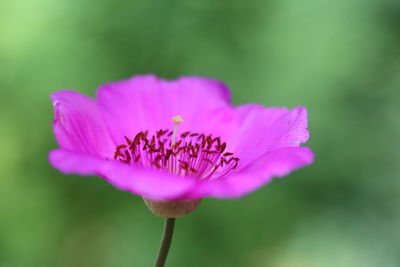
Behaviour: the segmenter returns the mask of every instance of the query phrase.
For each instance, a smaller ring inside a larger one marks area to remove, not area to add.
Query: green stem
[[[160,247],[157,259],[155,265],[155,267],[164,267],[164,266],[168,253],[171,243],[173,235],[175,220],[175,218],[167,218],[165,221],[164,227],[164,231],[160,246]]]

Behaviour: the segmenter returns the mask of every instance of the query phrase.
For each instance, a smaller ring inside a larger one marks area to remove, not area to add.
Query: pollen
[[[172,121],[176,124],[182,123],[184,121],[182,117],[178,115],[173,117],[172,116]]]
[[[226,142],[223,142],[220,137],[215,137],[209,134],[186,131],[178,135],[178,125],[184,120],[179,116],[173,117],[174,126],[173,130],[161,129],[152,134],[147,131],[139,131],[133,138],[125,137],[125,143],[117,146],[113,156],[114,159],[126,164],[146,168],[157,170],[161,172],[165,172],[180,176],[191,177],[197,179],[212,179],[221,178],[235,171],[239,163],[239,158],[235,157],[233,153],[225,151],[227,146]]]

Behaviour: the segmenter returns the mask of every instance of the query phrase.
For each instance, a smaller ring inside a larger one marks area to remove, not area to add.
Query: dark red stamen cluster
[[[210,135],[188,132],[182,133],[172,145],[172,138],[173,132],[169,130],[160,130],[150,137],[148,137],[148,131],[140,131],[132,140],[125,136],[126,143],[117,146],[113,158],[127,164],[135,164],[142,167],[158,169],[162,171],[169,172],[178,175],[195,177],[201,179],[219,178],[224,176],[234,169],[238,166],[239,158],[233,157],[233,153],[225,152],[226,147],[226,143],[221,141],[220,137],[214,138]]]

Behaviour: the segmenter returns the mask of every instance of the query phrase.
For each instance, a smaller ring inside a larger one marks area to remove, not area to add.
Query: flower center
[[[117,146],[114,155],[114,159],[123,163],[135,165],[146,168],[156,169],[164,172],[168,172],[176,175],[187,176],[200,179],[212,179],[224,177],[238,166],[239,158],[233,156],[233,153],[225,152],[226,147],[226,143],[221,141],[220,137],[187,131],[178,136],[178,125],[184,120],[179,116],[171,118],[174,123],[174,130],[161,129],[154,134],[150,136],[148,131],[139,131],[132,140],[125,136],[126,143]]]

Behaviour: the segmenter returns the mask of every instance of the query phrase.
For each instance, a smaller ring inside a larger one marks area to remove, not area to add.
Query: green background
[[[6,0],[0,2],[0,267],[113,267],[152,266],[158,246],[163,222],[148,211],[141,198],[116,189],[101,179],[66,176],[51,168],[47,160],[48,151],[57,147],[50,127],[53,116],[49,93],[63,88],[74,89],[93,97],[99,84],[143,73],[152,73],[170,79],[183,75],[201,75],[219,79],[230,85],[235,105],[258,102],[268,106],[305,106],[309,109],[310,147],[315,151],[316,159],[313,165],[295,172],[285,179],[276,179],[267,186],[241,199],[231,200],[206,199],[194,213],[177,221],[176,233],[167,266],[266,267],[400,267],[400,141],[400,2],[396,0],[281,0],[231,1],[179,0],[150,1]]]

